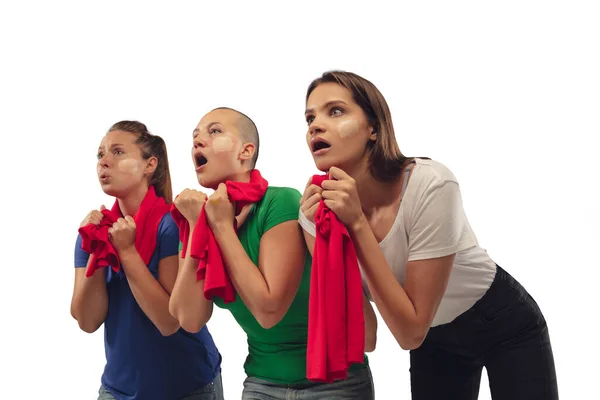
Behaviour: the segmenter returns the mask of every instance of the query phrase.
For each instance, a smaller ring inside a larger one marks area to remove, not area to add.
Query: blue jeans
[[[334,383],[311,383],[296,385],[286,385],[278,384],[252,377],[248,377],[244,382],[244,389],[242,395],[242,400],[320,400],[324,399],[331,400],[370,400],[374,399],[374,387],[370,369],[368,367],[355,371],[349,372],[347,379],[333,382]]]
[[[189,394],[178,400],[224,400],[223,388],[222,383],[221,374],[219,373],[212,382],[205,386]],[[99,391],[99,395],[98,400],[116,400],[114,396],[103,386],[101,386]]]

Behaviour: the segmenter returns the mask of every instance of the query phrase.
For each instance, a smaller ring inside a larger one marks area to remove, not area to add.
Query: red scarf
[[[115,272],[120,272],[120,261],[117,253],[108,237],[108,230],[122,215],[117,200],[110,211],[106,209],[101,212],[104,216],[99,225],[89,224],[79,229],[82,239],[82,249],[91,254],[92,260],[88,265],[86,272],[87,277],[92,276],[96,270],[110,265]],[[156,195],[154,187],[150,186],[137,212],[133,217],[136,227],[135,247],[146,265],[150,262],[155,250],[159,225],[165,214],[169,211],[170,207],[163,198]]]
[[[235,302],[236,298],[236,293],[225,267],[221,253],[213,233],[209,226],[203,206],[193,234],[190,253],[193,258],[200,260],[196,275],[198,281],[204,279],[204,292],[205,298],[210,300],[215,296],[222,298],[225,303]],[[251,172],[250,183],[229,181],[225,182],[230,200],[236,203],[236,216],[245,205],[257,202],[263,197],[269,184],[262,176],[259,171],[255,169]],[[171,213],[180,230],[180,240],[182,244],[182,258],[187,254],[187,247],[190,231],[189,224],[173,204],[171,208]]]
[[[307,357],[307,379],[319,382],[330,382],[347,378],[348,369],[352,363],[364,363],[365,331],[362,298],[362,281],[354,246],[346,228],[321,200],[315,216],[316,234],[310,284],[308,334]],[[327,175],[320,176],[314,175],[311,183],[321,186],[322,182],[327,179]]]

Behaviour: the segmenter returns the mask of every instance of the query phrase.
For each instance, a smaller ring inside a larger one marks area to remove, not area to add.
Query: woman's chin
[[[220,182],[220,181],[206,177],[202,176],[198,176],[198,182],[201,187],[208,189],[216,190]]]
[[[109,196],[116,197],[118,197],[119,191],[114,188],[111,184],[101,184],[101,188],[104,193]]]
[[[104,193],[109,196],[117,199],[121,198],[120,199],[127,197],[126,194],[127,194],[126,192],[122,192],[115,190],[104,190]]]
[[[123,187],[119,188],[112,184],[101,184],[101,188],[106,195],[117,198],[121,198],[128,197],[126,196],[136,189],[134,188],[136,187]]]
[[[329,171],[329,170],[333,165],[334,164],[330,161],[326,160],[315,160],[315,165],[318,170],[325,173]]]

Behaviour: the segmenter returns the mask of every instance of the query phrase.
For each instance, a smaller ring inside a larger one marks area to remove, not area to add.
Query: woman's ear
[[[152,156],[146,160],[146,165],[144,169],[144,174],[147,175],[151,175],[156,169],[158,164],[158,160],[156,157]]]
[[[378,136],[377,132],[374,127],[369,127],[370,130],[371,128],[371,133],[369,137],[369,140],[372,141],[376,141]]]
[[[249,142],[250,143],[244,143],[242,146],[241,151],[240,149],[239,159],[243,161],[246,161],[251,159],[255,153],[255,146],[254,144]]]

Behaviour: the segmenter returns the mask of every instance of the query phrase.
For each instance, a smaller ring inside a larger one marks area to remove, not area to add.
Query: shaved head
[[[235,123],[239,134],[243,141],[248,142],[253,144],[255,149],[254,153],[250,161],[250,166],[253,170],[255,167],[259,152],[259,136],[257,128],[253,121],[246,115],[239,111],[231,108],[225,107],[218,107],[211,111],[220,110],[227,110],[233,113],[237,116]]]

